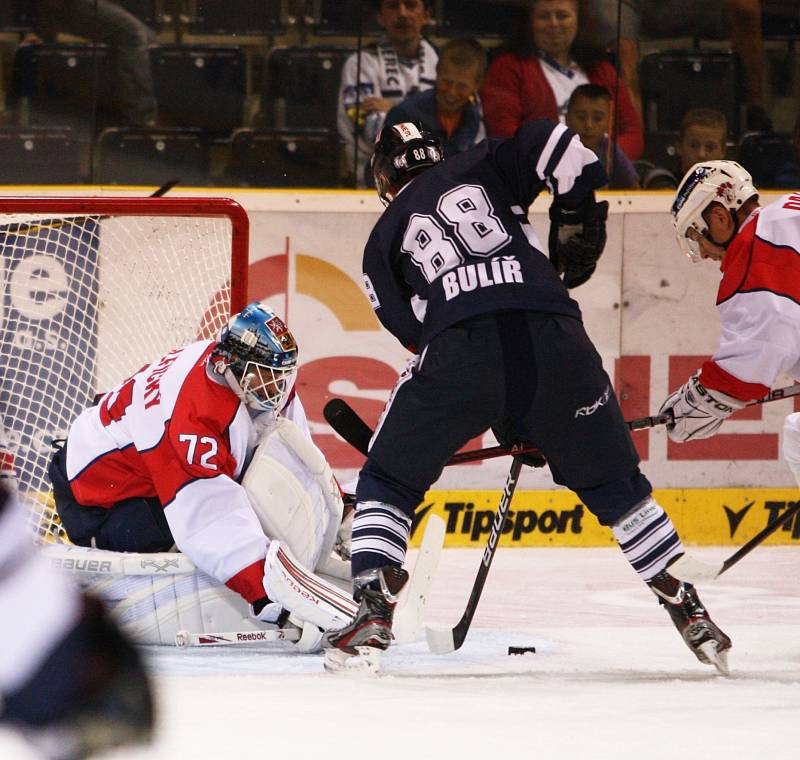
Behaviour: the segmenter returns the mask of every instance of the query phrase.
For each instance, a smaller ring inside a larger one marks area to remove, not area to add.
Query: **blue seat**
[[[791,163],[798,164],[798,158],[795,153],[791,135],[779,133],[749,133],[744,136],[739,147],[738,161],[752,175],[756,187],[765,188],[781,188],[786,184],[781,181],[782,170]]]
[[[93,181],[104,184],[128,184],[160,186],[170,179],[177,179],[182,186],[201,186],[209,184],[209,142],[199,129],[125,128],[106,128],[97,139],[97,170]]]
[[[339,185],[339,161],[340,153],[337,137],[329,130],[310,129],[304,130],[286,130],[272,129],[262,130],[242,129],[234,133],[231,145],[231,178],[236,184],[253,187],[335,187]]]
[[[81,153],[80,146],[72,130],[53,128],[0,128],[0,184],[75,184],[83,181],[80,170],[81,162]]]
[[[196,127],[216,135],[228,134],[242,125],[246,87],[246,65],[244,52],[239,47],[213,46],[185,46],[170,45],[151,48],[151,54],[154,88],[158,105],[159,124],[176,127]]]
[[[643,57],[640,66],[640,76],[645,118],[645,128],[648,133],[679,130],[683,116],[690,108],[709,107],[709,93],[713,93],[713,107],[723,112],[727,119],[730,137],[738,139],[742,125],[743,79],[739,59],[734,53],[693,49],[656,52]]]
[[[109,89],[110,73],[108,48],[102,45],[53,43],[18,47],[15,56],[11,100],[18,108],[29,112],[27,118],[32,126],[70,127],[82,133],[93,133],[95,126],[95,106],[100,110],[99,119],[104,118],[104,112],[113,110],[113,94]]]
[[[360,32],[365,35],[378,35],[383,32],[377,24],[372,3],[361,0],[320,0],[315,4],[314,25],[315,34],[324,35],[336,35],[357,36]]]
[[[442,0],[436,32],[440,35],[453,36],[506,37],[510,31],[528,23],[528,15],[527,4],[502,3],[495,0],[476,0],[472,2],[465,2],[461,0]]]
[[[187,20],[186,25],[187,31],[194,34],[235,35],[260,35],[281,33],[286,31],[285,0],[217,0],[184,0],[183,14]]]
[[[154,29],[165,25],[165,0],[113,0],[119,5],[148,26]]]
[[[335,130],[336,124],[341,70],[346,58],[354,52],[353,48],[323,46],[319,47],[290,47],[276,48],[268,55],[266,76],[262,88],[262,109],[266,126],[292,129],[313,128]]]

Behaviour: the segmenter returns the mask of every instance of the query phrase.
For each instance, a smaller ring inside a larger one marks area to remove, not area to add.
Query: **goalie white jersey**
[[[722,322],[720,344],[712,360],[704,364],[700,380],[706,387],[717,390],[744,401],[760,398],[767,393],[779,374],[784,373],[800,380],[800,194],[790,194],[753,213],[729,245],[722,266],[723,275],[717,298],[717,304]]]
[[[73,493],[79,504],[106,508],[131,497],[158,497],[176,544],[198,567],[251,602],[264,598],[264,564],[269,542],[244,489],[237,483],[258,441],[260,428],[271,418],[268,413],[254,417],[231,389],[212,378],[206,366],[215,341],[200,341],[172,351],[141,370],[101,398],[98,404],[84,411],[73,424],[68,438],[66,468]],[[308,434],[305,415],[298,398],[292,398],[282,412]]]

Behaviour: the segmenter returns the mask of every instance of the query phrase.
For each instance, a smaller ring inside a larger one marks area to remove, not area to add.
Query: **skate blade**
[[[372,647],[362,646],[354,648],[358,654],[350,654],[334,647],[325,650],[324,669],[327,673],[358,675],[374,675],[380,673],[380,666],[382,650]]]
[[[718,652],[718,642],[709,640],[699,646],[708,663],[713,665],[721,675],[728,676],[731,674],[727,660],[727,651]]]

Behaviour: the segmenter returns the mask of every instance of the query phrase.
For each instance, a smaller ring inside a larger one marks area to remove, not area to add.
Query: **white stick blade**
[[[688,554],[685,554],[667,567],[667,571],[672,575],[680,580],[695,584],[700,584],[709,582],[717,579],[722,569],[722,565],[718,564],[708,564]]]
[[[452,630],[448,628],[438,628],[426,627],[426,637],[429,650],[435,654],[447,654],[452,652],[456,649],[453,637]]]
[[[415,642],[419,636],[423,625],[423,616],[433,581],[433,577],[439,562],[446,530],[444,520],[438,515],[430,514],[427,519],[424,534],[411,578],[403,591],[394,616],[393,631],[396,644],[403,644]]]

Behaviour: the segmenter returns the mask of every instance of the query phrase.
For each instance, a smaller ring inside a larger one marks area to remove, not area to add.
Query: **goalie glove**
[[[683,442],[711,437],[716,433],[726,418],[739,409],[744,407],[747,403],[716,390],[706,388],[699,381],[700,371],[698,370],[687,382],[666,399],[659,410],[659,414],[672,414],[673,422],[667,425],[668,435],[672,441]]]
[[[563,274],[563,280],[566,288],[574,288],[585,283],[593,274],[606,243],[606,223],[609,206],[607,200],[597,203],[592,196],[575,210],[564,209],[554,203],[550,208],[549,213],[551,222],[548,243],[551,262],[559,274]]]

